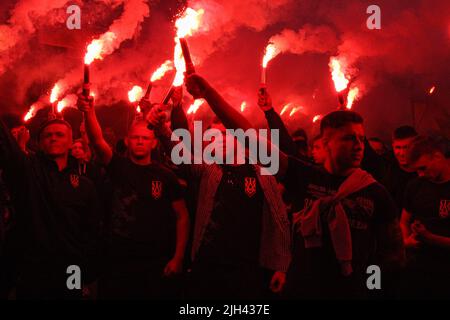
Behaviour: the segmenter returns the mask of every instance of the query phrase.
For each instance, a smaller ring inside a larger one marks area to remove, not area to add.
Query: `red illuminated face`
[[[414,163],[409,166],[413,171],[417,172],[418,176],[428,180],[432,182],[438,183],[442,181],[442,176],[445,169],[446,163],[445,158],[442,154],[438,153],[423,155]]]
[[[71,147],[72,143],[72,134],[70,129],[66,125],[60,124],[53,124],[46,127],[42,132],[40,136],[40,148],[43,153],[52,158],[63,156],[67,155]]]
[[[314,141],[312,148],[312,156],[316,164],[323,164],[325,161],[326,156],[326,152],[321,139],[318,139]]]
[[[325,129],[323,141],[327,156],[326,157],[326,161],[330,161],[331,164],[340,170],[344,170],[359,167],[363,158],[365,135],[363,125],[359,124],[350,123],[340,128],[336,129],[329,128]]]
[[[406,157],[407,151],[414,137],[409,137],[411,138],[401,139],[395,139],[392,144],[394,154],[400,166],[407,166],[407,161]]]
[[[125,140],[127,146],[131,157],[137,159],[142,159],[150,156],[152,150],[156,147],[157,141],[154,135],[153,131],[150,130],[143,125],[134,125],[130,130],[128,136]]]
[[[83,160],[85,159],[86,155],[83,145],[81,142],[76,142],[72,145],[71,152],[72,156],[78,160]]]

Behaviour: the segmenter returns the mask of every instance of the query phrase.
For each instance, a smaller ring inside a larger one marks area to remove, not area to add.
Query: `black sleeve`
[[[372,189],[375,194],[376,192],[375,201],[375,213],[376,221],[380,224],[385,224],[390,223],[394,220],[399,216],[397,206],[395,202],[390,194],[384,186],[378,183],[375,183]]]
[[[16,141],[4,123],[0,120],[0,163],[3,168],[7,174],[12,176],[19,175],[24,172],[27,162],[26,154],[21,150]]]
[[[419,182],[419,178],[415,178],[410,181],[409,182],[406,187],[404,192],[403,201],[403,208],[407,211],[412,215],[414,215],[415,211],[413,208],[414,201],[415,199],[414,198],[418,196],[417,191],[417,187]]]
[[[181,104],[173,107],[171,113],[171,130],[173,131],[177,129],[182,128],[188,130],[189,130],[188,120],[184,111]]]
[[[361,163],[361,168],[365,170],[371,174],[377,181],[381,181],[385,175],[386,169],[386,162],[384,158],[376,153],[371,147],[367,139],[365,139],[364,144],[365,148],[364,151],[364,155],[363,159]]]
[[[122,176],[121,173],[126,165],[126,161],[128,161],[128,159],[120,156],[115,153],[113,153],[111,160],[105,168],[108,175],[112,181],[117,181]]]
[[[295,211],[300,210],[302,206],[301,200],[298,196],[305,193],[307,183],[311,181],[311,175],[318,171],[318,168],[300,159],[293,157],[288,157],[288,167],[286,173],[281,181],[285,187],[285,191],[284,196],[287,201],[293,205],[293,210]]]
[[[278,113],[277,113],[273,108],[265,112],[265,116],[267,120],[270,129],[278,129],[280,136],[280,150],[289,155],[296,155],[297,151],[296,145],[289,133],[284,123]]]

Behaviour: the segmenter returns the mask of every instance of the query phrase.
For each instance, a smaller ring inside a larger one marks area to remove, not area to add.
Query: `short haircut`
[[[80,138],[75,140],[74,140],[72,145],[76,143],[80,143],[82,146],[84,151],[87,152],[89,151],[89,147],[85,140]]]
[[[129,127],[127,135],[129,135],[131,131],[133,128],[138,126],[142,126],[148,129],[148,125],[147,121],[143,120],[134,120]],[[149,129],[149,131],[153,131],[151,130]]]
[[[322,118],[320,125],[320,130],[321,136],[323,136],[324,130],[329,128],[336,129],[346,126],[348,124],[363,124],[363,120],[362,116],[357,113],[353,111],[343,110],[335,111],[328,114]]]
[[[394,140],[405,139],[414,137],[418,136],[418,133],[412,126],[406,125],[398,127],[394,130],[392,138]]]
[[[39,128],[38,133],[38,140],[42,139],[41,138],[41,135],[45,128],[46,128],[51,125],[56,124],[60,124],[66,126],[70,131],[71,134],[72,132],[72,128],[70,124],[66,121],[61,119],[51,119],[53,120],[48,120],[43,123]]]
[[[442,137],[430,136],[417,136],[412,142],[408,149],[407,154],[407,159],[409,163],[415,163],[421,157],[424,155],[430,155],[436,152],[442,153],[444,156],[448,157],[448,140]]]
[[[305,130],[301,128],[300,128],[296,130],[295,130],[292,135],[292,136],[294,139],[297,138],[303,138],[303,140],[307,141],[308,139],[307,134]]]

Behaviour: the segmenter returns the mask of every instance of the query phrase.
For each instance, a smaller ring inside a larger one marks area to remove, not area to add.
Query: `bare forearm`
[[[448,237],[440,236],[435,234],[431,234],[426,238],[426,242],[433,245],[446,248],[450,248],[450,238]]]
[[[174,258],[176,259],[183,260],[186,248],[189,235],[189,225],[190,227],[189,218],[187,212],[186,213],[178,215],[176,223],[176,248]]]

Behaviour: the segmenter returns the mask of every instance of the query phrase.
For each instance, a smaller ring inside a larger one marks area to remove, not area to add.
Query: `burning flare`
[[[284,114],[288,109],[290,107],[291,103],[289,103],[285,105],[280,113],[280,116]]]
[[[175,24],[177,31],[177,38],[184,38],[188,36],[192,36],[193,32],[198,30],[200,26],[200,22],[202,17],[204,13],[204,9],[195,10],[191,8],[187,8],[181,16],[176,20]]]
[[[265,53],[263,58],[262,65],[263,68],[267,68],[268,63],[280,53],[280,50],[276,47],[274,43],[270,43],[266,46],[265,51]]]
[[[143,95],[143,90],[140,86],[135,85],[132,89],[128,91],[128,98],[131,103],[133,103],[139,100],[140,100]]]
[[[245,112],[244,111],[247,105],[246,101],[245,101],[241,103],[241,112]]]
[[[28,121],[36,115],[37,111],[37,109],[38,109],[36,104],[33,104],[30,108],[29,110],[24,117],[23,119],[26,123]]]
[[[299,107],[294,107],[291,111],[289,115],[289,117],[291,117],[301,108]]]
[[[313,118],[312,122],[315,123],[318,121],[320,121],[322,117],[322,115],[315,115]]]
[[[429,91],[430,96],[432,94],[433,94],[436,88],[435,86],[432,86]]]
[[[340,92],[346,89],[348,85],[349,81],[345,75],[343,71],[343,67],[341,62],[335,57],[332,57],[330,60],[329,66],[331,70],[332,75],[332,79],[334,83],[336,91]]]
[[[77,100],[77,96],[74,94],[70,94],[65,97],[60,101],[58,102],[57,107],[57,112],[60,113],[67,107],[75,107]]]
[[[96,59],[103,59],[104,55],[112,51],[114,41],[116,38],[115,32],[108,31],[102,35],[99,39],[95,39],[88,45],[86,54],[84,60],[85,65],[89,65]]]
[[[346,109],[350,110],[351,109],[354,102],[358,97],[359,91],[358,87],[355,87],[351,88],[348,94],[347,98],[347,102]]]
[[[50,103],[53,103],[57,101],[61,92],[61,88],[60,87],[57,82],[57,84],[55,84],[51,91],[50,98]]]
[[[187,113],[188,114],[195,114],[200,107],[205,101],[202,99],[196,99],[190,107],[188,108]]]
[[[167,59],[152,75],[150,81],[153,82],[161,79],[162,78],[163,78],[166,73],[167,72],[173,70],[173,66],[172,61],[168,60]]]
[[[141,113],[142,112],[140,107],[139,104],[136,108],[136,112],[139,113]]]

